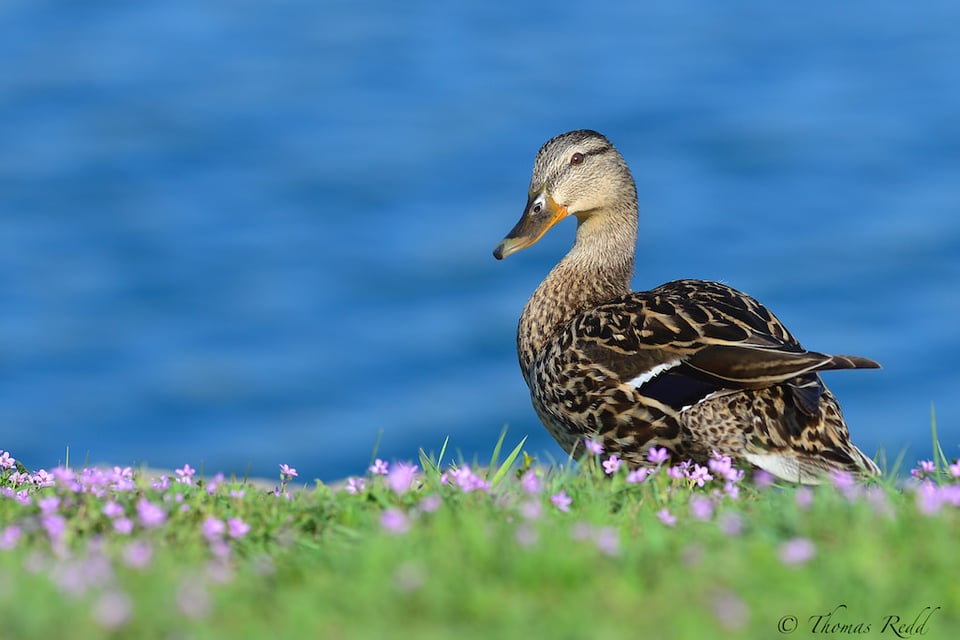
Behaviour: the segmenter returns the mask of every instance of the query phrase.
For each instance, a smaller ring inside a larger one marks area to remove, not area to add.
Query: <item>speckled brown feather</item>
[[[814,484],[833,469],[868,475],[880,473],[875,464],[852,444],[838,404],[817,373],[829,369],[875,368],[880,365],[863,357],[829,355],[805,350],[770,311],[752,298],[723,284],[694,280],[673,281],[648,292],[629,292],[636,235],[636,201],[632,178],[622,158],[600,134],[585,131],[566,133],[548,142],[538,154],[530,194],[541,188],[579,219],[576,245],[545,279],[525,306],[518,328],[518,351],[521,369],[531,392],[534,408],[549,432],[566,451],[579,454],[584,437],[600,437],[607,452],[616,453],[633,466],[643,465],[650,446],[667,447],[677,459],[706,460],[713,451],[759,466],[787,480]],[[593,150],[592,166],[564,170],[566,159],[579,150]],[[591,187],[608,191],[608,198],[590,192]]]

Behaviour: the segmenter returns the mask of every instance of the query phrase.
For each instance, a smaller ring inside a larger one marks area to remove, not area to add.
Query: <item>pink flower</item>
[[[102,513],[111,519],[114,519],[125,514],[122,506],[112,500],[108,500],[104,505],[102,509]]]
[[[707,521],[711,519],[713,514],[713,504],[709,499],[699,496],[693,496],[690,501],[690,512],[693,517],[702,521]]]
[[[779,558],[782,563],[788,565],[799,565],[807,563],[815,554],[816,548],[813,542],[807,538],[797,537],[786,542],[781,545],[779,553]]]
[[[59,540],[65,531],[66,527],[66,519],[62,516],[55,514],[41,516],[40,520],[41,524],[47,532],[51,540]]]
[[[129,535],[133,530],[134,523],[130,519],[123,517],[113,520],[113,527],[115,532],[122,535]]]
[[[524,502],[520,506],[520,513],[522,517],[528,520],[536,520],[541,516],[542,510],[542,506],[541,502],[534,500],[529,500]]]
[[[670,456],[666,448],[651,447],[647,454],[647,460],[653,464],[659,465],[665,462]]]
[[[170,485],[170,479],[165,475],[161,475],[152,485],[153,488],[162,491],[168,489]]]
[[[948,469],[952,477],[956,478],[960,476],[960,459],[954,463],[948,466]]]
[[[611,455],[608,459],[602,462],[602,464],[604,471],[607,475],[612,475],[616,473],[619,469],[622,463],[622,461],[615,455]]]
[[[137,504],[137,510],[140,521],[143,526],[147,528],[153,528],[162,525],[166,519],[166,515],[163,509],[151,503],[145,498],[141,498]]]
[[[664,508],[657,513],[658,519],[665,525],[669,527],[674,527],[677,521],[676,517],[671,514],[667,508]]]
[[[241,519],[237,518],[228,518],[227,521],[228,536],[234,539],[239,539],[245,536],[250,530],[250,526]]]
[[[763,489],[772,485],[775,481],[775,477],[770,473],[763,469],[758,469],[754,471],[752,479],[754,484],[757,488]]]
[[[717,523],[721,531],[728,536],[736,536],[740,534],[742,530],[742,518],[735,512],[725,512],[718,516]]]
[[[282,479],[284,478],[288,480],[298,476],[297,469],[293,468],[286,464],[280,464],[279,466]]]
[[[38,506],[44,515],[51,515],[57,512],[60,502],[60,498],[53,496],[48,496],[40,499],[37,502]]]
[[[562,491],[550,497],[550,499],[553,505],[557,507],[560,511],[569,512],[570,505],[572,504],[572,499],[563,491]]]
[[[432,494],[423,498],[418,505],[419,510],[424,513],[431,513],[436,511],[442,504],[442,500],[440,496],[436,494]]]
[[[130,568],[141,569],[145,568],[151,563],[153,556],[153,549],[149,543],[141,540],[135,540],[126,545],[123,550],[122,555],[124,563]]]
[[[191,485],[193,484],[193,477],[197,471],[188,464],[186,463],[182,469],[176,469],[175,472],[179,477],[177,481],[180,483]]]
[[[530,469],[523,474],[521,478],[521,486],[526,493],[533,494],[538,494],[542,488],[542,483],[534,470]]]
[[[416,465],[405,463],[397,463],[390,471],[387,477],[387,485],[397,494],[403,494],[411,487],[416,477],[419,467]]]
[[[605,555],[613,557],[619,555],[620,551],[620,537],[616,530],[610,527],[602,527],[596,531],[593,537],[594,543],[599,551]]]
[[[386,532],[392,534],[403,534],[409,531],[410,527],[410,523],[408,518],[405,513],[395,508],[389,508],[382,512],[380,520],[381,528]]]
[[[688,473],[688,477],[696,483],[700,487],[704,486],[705,482],[713,480],[713,476],[709,472],[707,468],[695,463],[692,471]]]
[[[604,449],[602,444],[600,441],[593,439],[587,439],[584,441],[584,445],[588,452],[594,455],[598,455],[602,454]]]
[[[491,484],[472,471],[469,466],[465,465],[464,466],[448,472],[448,478],[452,478],[456,485],[465,493],[476,491],[490,492]]]
[[[369,467],[369,472],[374,475],[387,475],[389,467],[389,463],[386,462],[379,458],[377,458],[374,463],[374,464]]]
[[[650,471],[645,468],[636,468],[628,473],[626,477],[626,482],[629,484],[637,483],[641,483],[650,475]]]
[[[16,525],[9,525],[0,531],[0,550],[10,550],[14,548],[22,535],[22,531],[20,527]]]
[[[0,469],[9,469],[15,466],[16,459],[11,457],[8,451],[0,450]]]
[[[204,521],[202,528],[202,535],[209,541],[221,538],[224,533],[226,527],[223,521],[211,516]]]
[[[362,478],[349,477],[347,483],[344,489],[347,493],[353,494],[357,494],[362,493],[365,489],[365,480]]]

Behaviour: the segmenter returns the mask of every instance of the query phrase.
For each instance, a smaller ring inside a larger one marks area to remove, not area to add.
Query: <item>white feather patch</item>
[[[681,361],[679,360],[674,361],[657,365],[651,369],[642,373],[634,378],[626,382],[626,384],[638,389],[651,380],[662,373],[679,365]]]
[[[745,453],[744,458],[751,463],[781,479],[793,482],[802,482],[809,483],[811,480],[808,475],[803,473],[797,460],[786,456],[774,454],[759,454]]]

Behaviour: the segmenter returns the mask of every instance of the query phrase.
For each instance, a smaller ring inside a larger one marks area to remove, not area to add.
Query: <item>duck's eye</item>
[[[570,160],[570,164],[577,165],[581,164],[584,160],[584,154],[577,152],[572,155]]]

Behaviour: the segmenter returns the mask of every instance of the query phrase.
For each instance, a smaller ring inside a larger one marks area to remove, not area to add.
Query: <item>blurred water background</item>
[[[960,439],[960,73],[960,4],[944,0],[915,3],[620,2],[564,3],[266,1],[154,2],[6,0],[0,8],[0,445],[33,468],[55,466],[69,451],[73,462],[182,466],[274,476],[281,461],[299,468],[302,480],[363,473],[380,433],[379,456],[409,459],[450,439],[450,449],[486,460],[505,423],[510,446],[526,434],[528,450],[545,460],[562,455],[536,420],[516,364],[514,326],[527,296],[572,242],[574,222],[563,223],[537,246],[498,264],[490,252],[522,212],[534,153],[548,137],[573,128],[600,129],[623,151],[638,181],[642,219],[636,288],[686,276],[724,281],[763,300],[810,349],[875,357],[884,370],[828,373],[825,379],[841,400],[855,440],[866,451],[929,458],[931,402],[948,457],[958,456]]]

